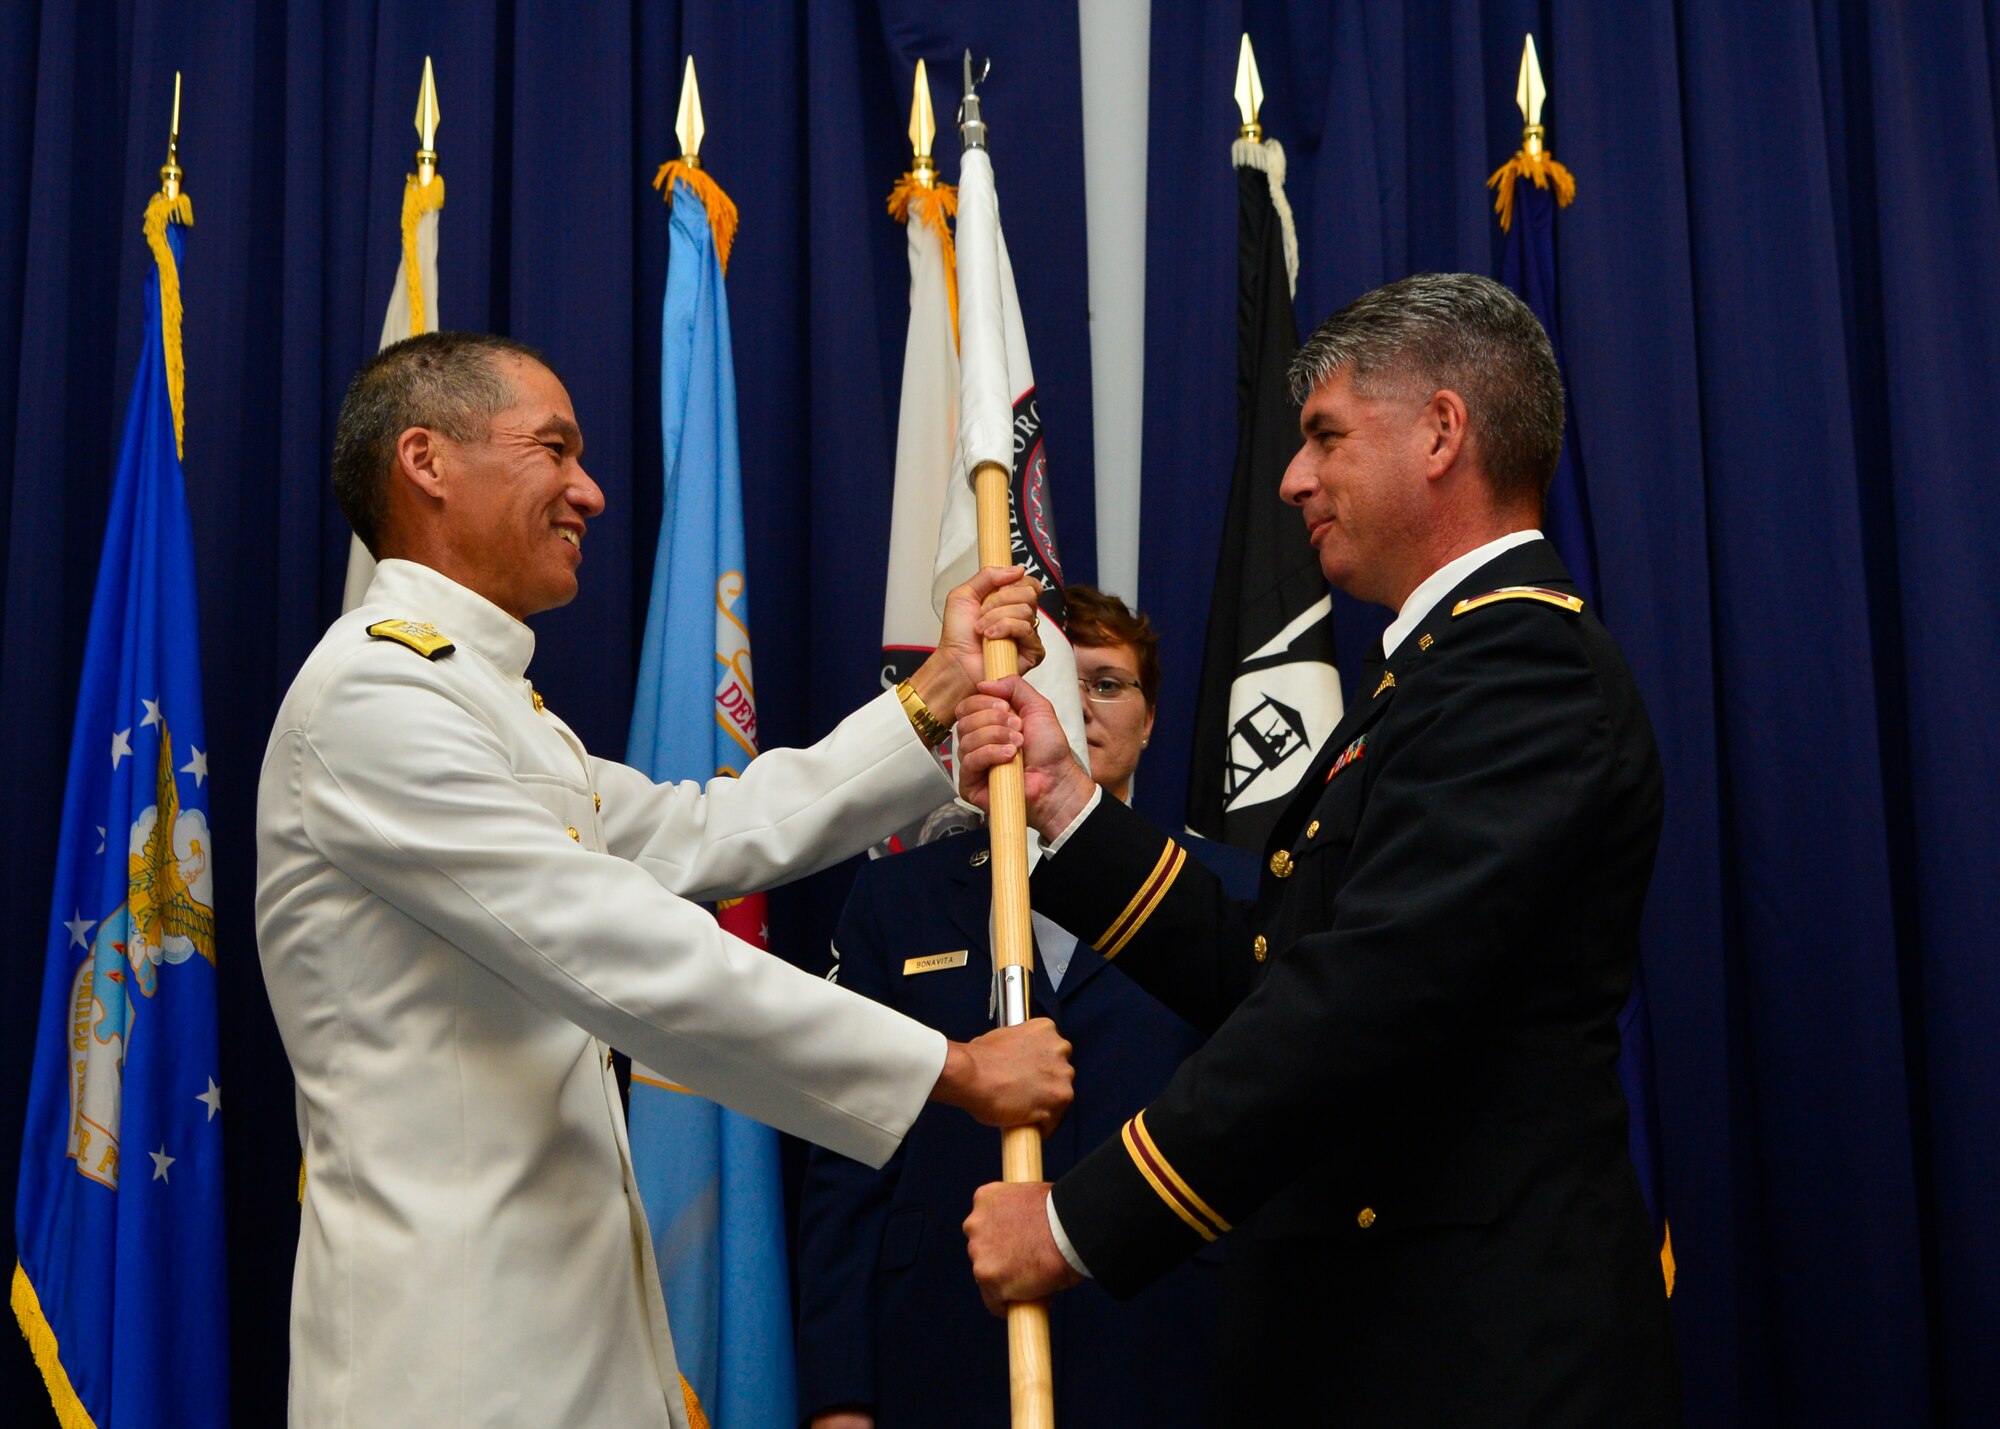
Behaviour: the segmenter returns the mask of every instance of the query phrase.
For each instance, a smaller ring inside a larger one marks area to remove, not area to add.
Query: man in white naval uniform
[[[336,429],[335,494],[380,566],[363,606],[335,622],[300,671],[280,709],[259,780],[257,924],[265,978],[296,1080],[306,1169],[291,1322],[290,1419],[295,1426],[687,1426],[700,1416],[679,1375],[607,1050],[614,1044],[702,1095],[872,1165],[888,1159],[927,1098],[956,1103],[992,1124],[1052,1124],[1069,1101],[1068,1047],[1045,1020],[963,1045],[731,938],[697,902],[760,889],[833,863],[921,816],[953,793],[927,747],[978,675],[981,636],[1012,637],[1036,654],[1033,583],[990,569],[953,593],[936,654],[903,690],[871,701],[812,749],[764,753],[738,779],[666,787],[586,751],[525,678],[535,638],[522,619],[573,599],[583,530],[604,499],[581,465],[582,439],[564,386],[536,355],[506,340],[448,333],[410,339],[373,359],[350,386]]]

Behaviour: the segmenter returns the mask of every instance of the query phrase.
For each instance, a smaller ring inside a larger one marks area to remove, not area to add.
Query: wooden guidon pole
[[[993,769],[989,781],[989,826],[995,970],[1000,983],[995,1016],[1000,1025],[1016,1025],[1028,1019],[1032,945],[1028,883],[1023,759],[1018,755],[1010,764]],[[1007,1319],[1013,1429],[1054,1429],[1052,1359],[1046,1303],[1036,1301],[1009,1304]],[[980,565],[1003,566],[1013,564],[1007,470],[996,463],[982,463],[975,474]],[[1003,1130],[1003,1181],[1038,1182],[1043,1179],[1041,1135],[1031,1126]],[[983,651],[987,679],[1019,674],[1018,652],[1013,640],[986,640]]]

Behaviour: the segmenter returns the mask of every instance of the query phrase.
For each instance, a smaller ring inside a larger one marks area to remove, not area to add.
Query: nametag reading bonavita
[[[904,964],[903,971],[905,976],[964,966],[968,959],[968,950],[961,949],[908,959]]]

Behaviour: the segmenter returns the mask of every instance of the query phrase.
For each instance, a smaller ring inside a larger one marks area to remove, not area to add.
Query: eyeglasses
[[[1140,691],[1143,687],[1137,682],[1106,675],[1091,679],[1079,677],[1078,683],[1084,698],[1097,704],[1110,704],[1117,703],[1127,698],[1129,693]]]

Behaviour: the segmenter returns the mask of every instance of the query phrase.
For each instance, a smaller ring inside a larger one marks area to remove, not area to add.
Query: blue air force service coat
[[[1642,908],[1662,822],[1662,775],[1651,731],[1626,665],[1545,541],[1502,552],[1441,600],[1365,683],[1274,831],[1255,905],[1235,903],[1180,847],[1129,810],[1105,800],[1032,878],[1035,906],[1094,940],[1130,976],[1211,1036],[1154,1101],[1055,1183],[1055,1209],[1084,1263],[1113,1294],[1134,1294],[1190,1254],[1228,1236],[1216,1424],[1647,1425],[1678,1419],[1678,1384],[1659,1261],[1626,1143],[1626,1112],[1616,1072],[1618,1015],[1631,986]]]
[[[825,1150],[812,1151],[800,1200],[798,1374],[801,1417],[838,1405],[866,1405],[881,1429],[1004,1429],[1009,1422],[1006,1326],[985,1311],[970,1273],[961,1226],[976,1187],[999,1176],[1000,1135],[962,1116],[931,1109],[920,1115],[900,1151],[879,1171]],[[990,872],[986,834],[977,830],[872,862],[859,872],[835,935],[838,981],[959,1039],[991,1029]],[[1049,1305],[1058,1425],[1180,1424],[1206,1399],[1221,1266],[1212,1252],[1183,1264],[1127,1302],[1086,1285]],[[1175,1067],[1200,1044],[1192,1027],[1107,967],[1088,945],[1080,942],[1058,989],[1051,987],[1038,948],[1031,1010],[1052,1017],[1074,1045],[1076,1099],[1064,1122],[1043,1145],[1045,1172],[1056,1176],[1158,1093]]]
[[[891,695],[867,705],[811,750],[766,753],[739,779],[667,787],[588,753],[524,678],[534,635],[484,599],[421,565],[383,561],[363,607],[337,620],[306,662],[280,709],[259,783],[257,924],[264,976],[297,1084],[306,1173],[291,1314],[290,1414],[293,1425],[688,1425],[677,1366],[607,1050],[613,1044],[706,1096],[872,1164],[888,1158],[915,1117],[944,1063],[941,1035],[733,939],[695,902],[762,888],[851,855],[949,797],[949,786]]]

